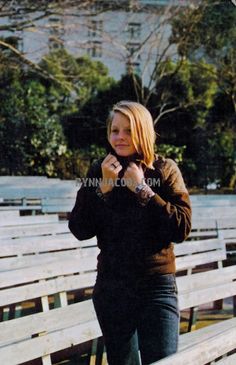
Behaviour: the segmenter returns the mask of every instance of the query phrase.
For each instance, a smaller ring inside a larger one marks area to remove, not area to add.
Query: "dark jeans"
[[[174,274],[159,275],[155,274],[136,281],[136,283],[123,280],[118,280],[98,277],[94,288],[93,299],[94,305],[103,335],[106,347],[108,361],[109,365],[144,365],[150,364],[177,351],[179,331],[179,315],[176,283]],[[141,362],[140,361],[138,349],[140,350]]]

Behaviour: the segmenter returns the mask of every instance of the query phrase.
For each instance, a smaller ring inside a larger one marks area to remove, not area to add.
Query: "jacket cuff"
[[[149,204],[153,206],[157,206],[161,208],[165,206],[167,203],[166,201],[161,198],[158,194],[156,194],[152,196],[150,200]]]

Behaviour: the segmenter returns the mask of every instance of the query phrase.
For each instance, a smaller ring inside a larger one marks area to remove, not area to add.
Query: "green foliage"
[[[200,104],[207,108],[211,106],[213,101],[213,97],[216,93],[217,87],[214,76],[215,69],[214,66],[201,61],[194,63],[189,60],[183,60],[176,63],[172,61],[168,61],[169,67],[169,72],[163,77],[157,80],[157,89],[161,86],[162,93],[166,93],[167,103],[170,97],[176,104],[180,103],[184,106],[187,105],[198,105]],[[165,84],[167,80],[167,90],[165,90]],[[164,99],[162,95],[162,100]]]
[[[134,89],[132,77],[126,75],[121,78],[120,82],[112,83],[108,89],[99,90],[96,94],[90,98],[78,112],[70,115],[67,115],[63,122],[64,129],[71,149],[75,150],[79,148],[89,148],[89,146],[95,143],[104,147],[106,144],[106,122],[109,112],[114,104],[121,100],[132,100],[137,101],[137,97]]]
[[[106,150],[103,148],[95,144],[93,144],[87,148],[81,148],[73,151],[73,153],[71,152],[70,158],[64,165],[65,171],[63,171],[63,175],[65,178],[65,176],[70,178],[85,177],[90,166],[93,161],[94,160],[102,158],[105,158],[106,154]],[[61,170],[63,170],[61,162],[64,160],[62,159],[61,158],[60,165]]]
[[[113,80],[108,76],[107,68],[99,62],[94,62],[86,57],[76,59],[64,50],[60,50],[47,55],[39,65],[53,76],[56,81],[43,79],[38,75],[17,63],[11,53],[0,52],[2,62],[0,66],[0,97],[2,102],[0,108],[0,137],[2,142],[0,148],[0,174],[35,174],[70,178],[74,173],[73,163],[80,166],[78,171],[83,174],[87,167],[87,163],[83,168],[84,155],[88,160],[88,153],[95,154],[100,150],[92,148],[88,151],[76,152],[76,160],[68,149],[62,126],[61,120],[65,117],[66,113],[80,109],[88,99],[95,98],[98,92],[104,91],[113,84]]]
[[[52,52],[45,56],[39,65],[46,71],[54,77],[57,82],[46,82],[45,84],[48,97],[49,106],[52,112],[59,112],[62,116],[66,113],[73,113],[83,106],[91,97],[95,97],[100,90],[104,90],[110,87],[114,81],[108,74],[108,70],[100,61],[93,61],[86,56],[78,58],[76,58],[70,54],[64,49],[60,49]]]
[[[0,112],[0,135],[2,143],[0,147],[1,163],[1,172],[9,174],[44,174],[55,177],[56,173],[54,163],[58,156],[65,154],[67,149],[61,126],[58,119],[55,115],[50,115],[45,97],[45,87],[38,82],[29,80],[26,83],[19,71],[12,72],[9,84],[5,88],[0,90],[0,97],[2,101]]]
[[[235,82],[236,74],[235,66],[236,62],[236,9],[233,3],[229,1],[202,0],[198,6],[194,8],[190,8],[186,7],[179,15],[173,19],[172,26],[172,33],[171,42],[176,43],[178,48],[179,54],[194,61],[201,59],[208,63],[214,64],[215,68],[215,78],[218,84],[218,88],[222,90],[227,94],[232,96],[232,101],[234,105],[234,110],[236,110],[236,98],[235,94],[236,90],[236,86]]]
[[[186,146],[180,146],[180,147],[172,145],[166,144],[161,144],[155,149],[157,153],[166,157],[167,158],[171,158],[175,160],[177,164],[181,164],[183,161],[183,156],[186,149]]]
[[[161,75],[157,78],[156,91],[153,95],[148,106],[156,120],[156,130],[159,135],[159,144],[164,143],[168,143],[179,146],[183,145],[187,145],[187,155],[191,146],[195,129],[199,126],[204,126],[206,116],[210,108],[213,104],[215,95],[217,90],[217,86],[212,73],[214,67],[201,62],[196,65],[189,61],[185,60],[176,64],[168,60],[168,73],[163,76]]]
[[[212,58],[216,58],[224,56],[226,52],[221,53],[222,49],[226,51],[234,45],[236,41],[236,31],[235,27],[236,21],[236,13],[234,5],[229,1],[203,0],[195,7],[186,7],[180,12],[178,16],[173,18],[172,23],[172,34],[171,41],[179,46],[178,47],[179,53],[190,58],[198,50],[204,49],[204,53],[200,54],[203,56],[208,56]]]
[[[205,100],[203,110],[200,104],[194,112],[197,113],[198,125],[201,129],[195,130],[190,140],[191,146],[188,157],[193,159],[197,167],[198,174],[193,175],[194,183],[198,185],[205,184],[209,182],[219,181],[222,186],[228,186],[231,182],[235,173],[236,156],[234,151],[236,144],[236,126],[235,122],[236,100],[236,72],[235,68],[236,60],[236,9],[232,2],[228,1],[202,0],[196,7],[184,7],[180,13],[172,20],[172,31],[171,42],[176,44],[178,49],[179,54],[183,60],[191,60],[192,64],[196,69],[196,75],[192,78],[191,82],[194,88],[201,86],[202,81],[207,88],[205,93],[203,93]],[[209,76],[213,80],[208,86]],[[206,66],[208,69],[208,77],[205,72]]]

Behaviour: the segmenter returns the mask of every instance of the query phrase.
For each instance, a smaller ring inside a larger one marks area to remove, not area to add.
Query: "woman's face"
[[[111,131],[109,139],[109,141],[112,147],[115,151],[117,155],[126,157],[131,155],[135,153],[136,151],[131,136],[130,122],[128,118],[129,117],[127,117],[121,113],[115,111],[114,116],[111,125]]]

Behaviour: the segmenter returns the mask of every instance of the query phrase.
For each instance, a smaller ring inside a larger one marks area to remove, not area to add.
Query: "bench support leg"
[[[104,346],[102,337],[100,338],[94,339],[92,342],[91,353],[90,357],[90,361],[89,365],[101,365],[103,364],[103,360]]]
[[[195,329],[197,318],[198,307],[194,307],[190,308],[190,313],[188,327],[188,332],[190,332],[194,329]]]
[[[236,316],[236,296],[233,296],[233,314],[235,318]]]
[[[43,356],[42,359],[42,365],[52,365],[51,359],[50,355],[45,355],[47,356]]]
[[[216,310],[222,310],[223,308],[223,299],[218,299],[220,300],[216,300],[213,304],[213,309]]]

